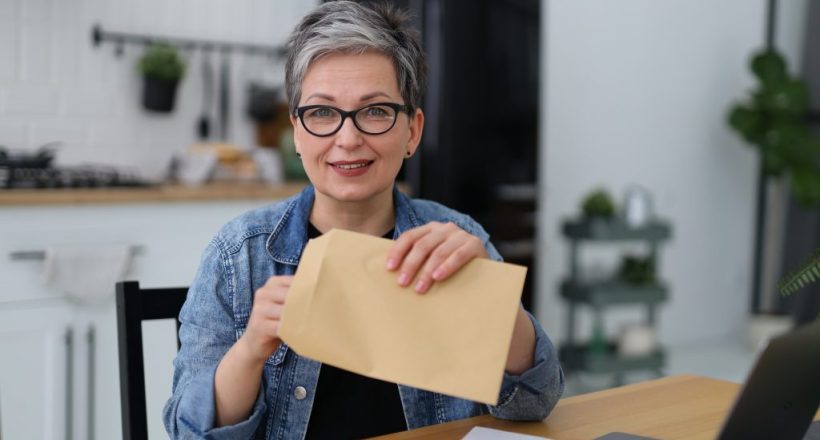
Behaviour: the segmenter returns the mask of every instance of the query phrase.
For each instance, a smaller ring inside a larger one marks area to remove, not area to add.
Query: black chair
[[[160,319],[176,319],[177,346],[179,350],[180,342],[178,337],[179,329],[179,313],[187,295],[188,287],[141,289],[137,281],[125,281],[116,283],[116,297],[121,404],[123,440],[143,440],[148,438],[148,430],[146,410],[146,399],[143,354],[142,321]]]

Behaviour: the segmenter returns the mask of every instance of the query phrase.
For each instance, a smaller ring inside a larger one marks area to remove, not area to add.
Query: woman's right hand
[[[217,368],[215,378],[215,427],[233,425],[248,418],[259,391],[260,383],[265,362],[276,350],[281,342],[278,336],[279,323],[283,312],[285,299],[289,291],[293,276],[274,276],[269,278],[265,284],[256,291],[250,316],[245,332],[223,358]]]
[[[248,323],[245,332],[240,339],[246,348],[246,354],[258,361],[264,362],[273,354],[281,343],[281,339],[278,336],[280,322],[284,308],[285,299],[289,291],[293,276],[271,276],[266,283],[255,292],[254,300]]]

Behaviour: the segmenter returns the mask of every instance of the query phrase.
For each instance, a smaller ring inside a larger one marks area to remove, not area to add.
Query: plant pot
[[[793,319],[788,315],[766,314],[754,314],[750,316],[746,326],[746,343],[748,349],[756,351],[761,350],[770,339],[774,337],[783,335],[793,329],[794,325]]]
[[[142,103],[144,108],[149,111],[166,113],[173,112],[178,80],[172,80],[148,76],[144,76]]]

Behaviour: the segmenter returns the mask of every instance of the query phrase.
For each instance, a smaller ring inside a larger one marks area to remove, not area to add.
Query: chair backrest
[[[123,440],[146,440],[148,435],[143,354],[142,320],[176,319],[177,348],[179,348],[179,313],[187,294],[188,287],[141,289],[137,281],[125,281],[116,283],[116,297],[121,404]]]

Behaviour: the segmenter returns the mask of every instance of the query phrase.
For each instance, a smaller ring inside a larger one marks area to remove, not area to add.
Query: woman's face
[[[319,197],[324,196],[339,202],[366,202],[376,200],[389,194],[404,159],[413,154],[419,143],[423,126],[423,113],[417,109],[412,117],[401,110],[396,116],[395,125],[385,133],[377,135],[368,135],[358,130],[351,118],[346,118],[341,128],[335,134],[325,137],[318,137],[308,132],[296,116],[291,116],[296,150],[300,153],[305,170]],[[394,68],[389,58],[373,51],[360,54],[330,54],[317,59],[310,65],[302,83],[302,93],[299,107],[310,105],[328,105],[347,111],[355,110],[373,103],[390,103],[405,104],[400,93]]]

